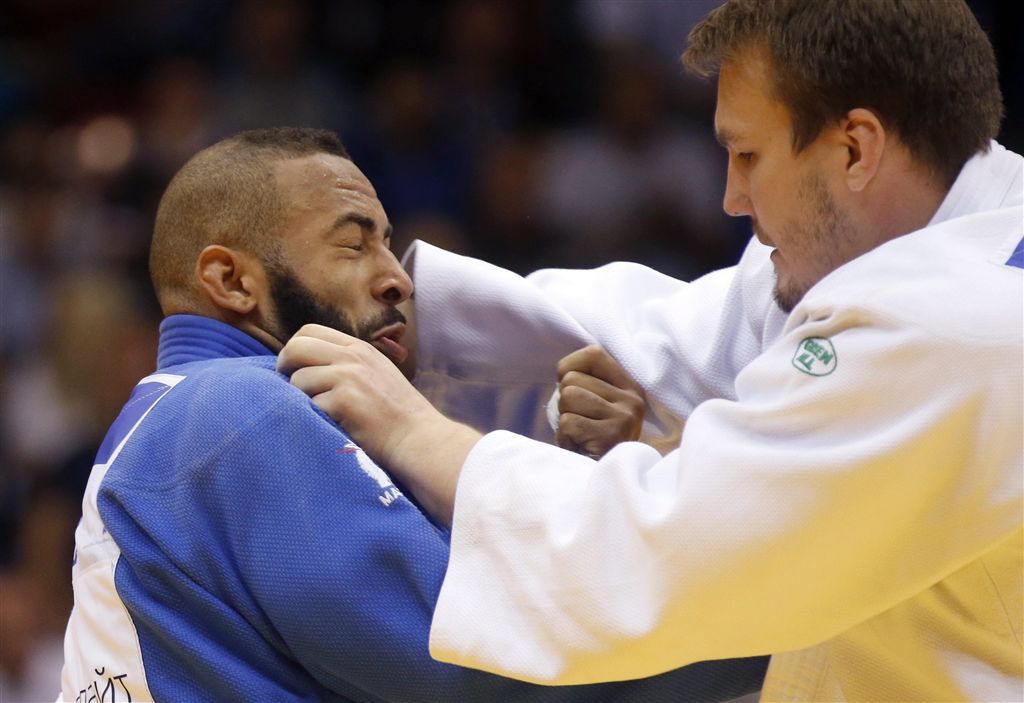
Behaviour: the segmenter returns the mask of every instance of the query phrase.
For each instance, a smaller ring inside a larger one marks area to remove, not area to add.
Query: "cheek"
[[[747,177],[747,189],[751,200],[758,213],[772,211],[780,193],[784,189],[780,184],[778,173],[770,158],[764,158],[754,165]]]
[[[790,230],[800,222],[802,210],[798,193],[796,177],[782,169],[764,168],[750,183],[750,196],[756,219],[763,226],[771,231],[775,237],[785,237],[781,230]]]
[[[324,294],[330,301],[333,305],[355,312],[359,309],[361,298],[350,280],[341,279],[334,277],[325,284]]]
[[[780,213],[779,202],[779,189],[771,177],[762,177],[758,176],[751,179],[749,183],[749,192],[751,207],[753,211],[753,218],[761,227],[771,230],[778,226]]]
[[[372,296],[371,289],[358,267],[345,266],[333,271],[325,281],[325,291],[329,291],[330,298],[333,303],[346,309],[352,317],[358,317],[360,313],[370,307]]]

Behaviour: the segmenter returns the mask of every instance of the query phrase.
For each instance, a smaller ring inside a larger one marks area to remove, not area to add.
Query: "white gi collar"
[[[929,223],[933,225],[968,214],[1002,208],[1021,204],[1024,196],[1024,158],[992,140],[989,152],[975,155],[965,164],[953,185]]]

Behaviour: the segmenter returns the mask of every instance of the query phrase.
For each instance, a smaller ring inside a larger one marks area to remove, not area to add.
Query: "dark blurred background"
[[[717,0],[348,0],[341,2],[285,0],[6,0],[0,4],[0,592],[0,700],[52,701],[59,687],[62,633],[71,604],[70,563],[84,485],[99,441],[137,379],[153,370],[158,314],[145,265],[155,205],[172,174],[197,150],[241,129],[282,124],[335,129],[374,185],[396,229],[395,250],[417,237],[524,272],[545,266],[593,266],[612,259],[635,260],[685,279],[734,262],[748,235],[745,221],[732,221],[721,213],[724,155],[712,140],[713,84],[687,78],[678,61],[688,30]],[[1011,0],[970,0],[998,51],[1008,114],[1001,139],[1011,149],[1023,151],[1020,41]]]

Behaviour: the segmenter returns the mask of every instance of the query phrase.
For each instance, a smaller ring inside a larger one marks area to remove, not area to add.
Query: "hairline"
[[[197,256],[206,246],[217,245],[248,253],[264,264],[281,257],[281,220],[288,205],[277,176],[278,164],[318,155],[336,156],[351,162],[351,155],[333,132],[300,128],[273,128],[242,132],[222,140],[198,152],[175,173],[161,198],[151,249],[150,270],[157,297],[165,311],[185,312],[195,309],[200,300],[193,272],[196,260],[187,261],[188,254],[174,255],[175,248],[184,247]],[[188,213],[189,202],[203,197],[205,193],[237,218],[225,226],[210,209],[191,218]],[[217,194],[218,172],[233,171],[240,179],[225,185],[229,192]],[[259,200],[258,207],[264,211],[247,218],[238,208],[245,209],[245,201]]]

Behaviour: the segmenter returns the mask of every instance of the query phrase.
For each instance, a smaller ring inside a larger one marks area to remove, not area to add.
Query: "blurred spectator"
[[[81,499],[92,462],[107,425],[113,420],[138,377],[151,371],[155,360],[157,315],[148,292],[139,292],[130,280],[118,274],[94,271],[61,275],[54,283],[49,334],[39,349],[11,364],[5,374],[3,400],[0,410],[4,467],[2,508],[8,529],[0,573],[4,603],[0,640],[6,642],[0,661],[0,685],[4,685],[4,700],[51,700],[59,675],[62,635],[71,606],[69,571],[73,548],[73,530],[80,514]],[[16,520],[19,529],[10,530]]]
[[[138,153],[122,186],[122,192],[128,200],[145,206],[150,213],[154,210],[160,193],[168,181],[190,156],[217,138],[212,105],[213,79],[209,67],[189,58],[173,57],[157,63],[145,75],[135,106],[135,118],[138,125]]]
[[[453,252],[465,255],[475,255],[477,251],[464,228],[456,220],[442,215],[422,214],[413,216],[394,222],[395,228],[392,238],[392,249],[396,252],[404,252],[413,241],[418,239]]]
[[[396,226],[405,219],[427,215],[440,216],[464,222],[469,208],[469,188],[473,176],[471,157],[467,142],[444,117],[438,77],[432,68],[410,60],[391,64],[382,68],[371,88],[369,113],[362,128],[348,144],[349,150],[375,187],[379,198]]]
[[[227,58],[226,69],[218,87],[218,136],[224,136],[245,129],[281,125],[327,127],[344,132],[351,122],[356,107],[344,80],[344,66],[328,72],[313,55],[308,40],[312,20],[310,3],[299,0],[245,0],[238,6],[230,32],[233,51]]]
[[[48,631],[43,623],[44,605],[40,600],[39,585],[19,575],[0,572],[0,592],[3,598],[3,608],[0,612],[0,700],[16,703],[34,703],[40,701],[52,701],[59,691],[60,683],[59,676],[63,661],[63,632]]]
[[[52,271],[48,254],[53,230],[51,223],[57,194],[51,185],[22,183],[19,187],[9,186],[0,188],[0,299],[3,311],[0,315],[0,352],[6,361],[32,354],[38,349],[48,323],[49,299],[52,293],[48,281]]]
[[[582,27],[597,45],[610,49],[648,47],[657,57],[658,61],[666,65],[678,62],[687,32],[711,10],[720,4],[720,0],[688,0],[684,2],[620,0],[581,0],[578,5]]]
[[[446,100],[445,115],[471,147],[484,147],[492,140],[517,128],[522,122],[521,96],[514,81],[516,65],[515,49],[522,41],[519,33],[522,29],[512,5],[501,0],[461,0],[449,8],[446,39],[447,56],[443,66],[443,89]]]
[[[525,274],[539,267],[566,265],[567,260],[558,256],[552,233],[544,224],[540,216],[539,163],[542,151],[537,139],[526,137],[511,137],[494,144],[483,154],[473,199],[472,238],[478,247],[477,252],[482,258],[514,271]]]
[[[670,117],[664,93],[664,83],[647,53],[626,49],[607,54],[596,122],[553,136],[542,159],[540,185],[543,218],[564,239],[564,259],[584,265],[595,265],[617,258],[633,259],[687,279],[713,266],[729,264],[729,224],[721,210],[720,197],[724,176],[720,152],[703,130]]]

